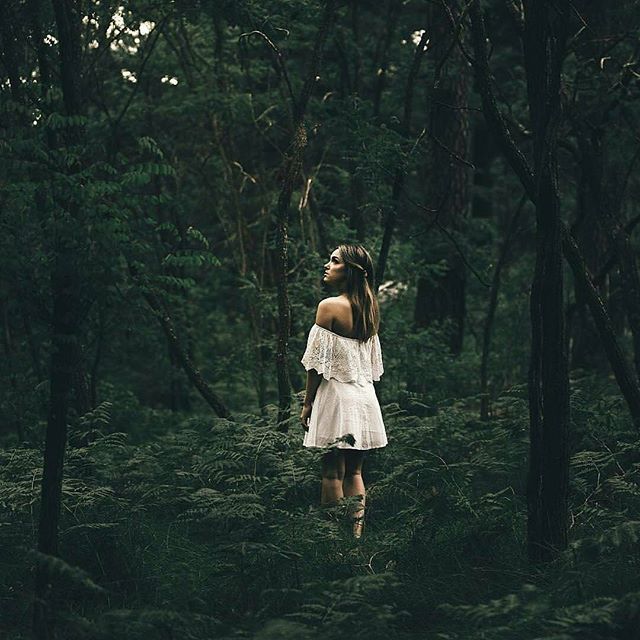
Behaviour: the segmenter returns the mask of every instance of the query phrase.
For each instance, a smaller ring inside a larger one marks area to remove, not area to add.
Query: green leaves
[[[573,459],[574,494],[571,507],[575,517],[571,547],[553,566],[542,569],[528,565],[523,548],[526,514],[521,478],[526,443],[514,440],[519,433],[510,414],[478,425],[463,407],[441,407],[435,415],[417,417],[395,404],[382,407],[391,444],[369,455],[365,464],[367,495],[365,537],[355,544],[347,518],[350,502],[329,510],[318,509],[320,453],[300,447],[301,433],[281,434],[274,426],[276,407],[269,407],[271,418],[239,413],[235,423],[203,416],[181,417],[141,409],[126,395],[121,401],[103,404],[80,418],[72,430],[74,442],[90,433],[90,443],[70,446],[63,486],[64,504],[61,527],[66,562],[56,576],[91,592],[91,582],[119,592],[122,603],[100,612],[88,609],[85,613],[97,628],[147,629],[165,619],[200,640],[201,624],[228,625],[236,631],[289,629],[301,634],[353,637],[354,627],[362,637],[384,639],[415,628],[425,611],[430,611],[430,632],[435,638],[505,640],[516,638],[562,638],[607,637],[632,623],[636,578],[634,552],[640,538],[640,522],[628,516],[637,500],[637,443],[621,441],[607,449],[576,452]],[[0,467],[0,502],[3,506],[3,535],[18,545],[30,527],[30,512],[38,496],[40,454],[35,450],[24,448],[4,452]],[[130,443],[122,432],[108,433],[119,415],[136,426],[150,419],[157,432],[143,443]],[[167,604],[166,619],[156,613],[156,597]],[[250,623],[237,621],[251,612]]]
[[[43,120],[43,125],[54,131],[60,131],[65,129],[86,126],[89,122],[89,118],[81,115],[71,115],[71,116],[56,112],[52,112]]]
[[[175,253],[167,255],[163,260],[163,264],[176,267],[188,268],[196,270],[204,265],[219,266],[220,262],[216,257],[210,254],[189,250],[182,250]]]
[[[175,169],[168,164],[148,162],[144,162],[135,166],[134,168],[128,171],[121,176],[121,185],[128,187],[140,187],[151,183],[152,179],[157,176],[165,176],[175,178],[176,174]]]
[[[34,550],[30,550],[30,555],[35,558],[38,564],[46,565],[49,576],[53,577],[56,581],[61,580],[67,583],[66,589],[70,585],[80,587],[83,591],[100,595],[106,595],[107,591],[93,580],[87,572],[76,566],[70,564],[58,557],[44,554]]]

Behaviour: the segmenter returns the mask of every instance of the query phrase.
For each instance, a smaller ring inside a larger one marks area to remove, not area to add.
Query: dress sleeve
[[[378,334],[376,334],[372,337],[371,354],[371,363],[372,379],[375,381],[379,381],[384,371],[381,348]]]
[[[319,326],[314,324],[310,331],[307,342],[307,346],[301,361],[306,370],[314,369],[328,380],[330,378],[335,358],[336,342],[336,337],[329,332],[321,330]]]

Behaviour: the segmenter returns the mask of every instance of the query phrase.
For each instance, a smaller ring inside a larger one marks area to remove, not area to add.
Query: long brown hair
[[[355,337],[360,340],[365,341],[378,332],[380,319],[379,308],[374,287],[374,268],[370,254],[362,245],[342,244],[337,247],[341,257],[346,267],[346,293],[350,301],[353,315]]]

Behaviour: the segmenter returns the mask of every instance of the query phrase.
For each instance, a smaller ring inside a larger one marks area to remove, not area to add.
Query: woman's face
[[[346,266],[341,257],[338,248],[331,255],[329,261],[324,266],[324,273],[323,282],[329,285],[334,286],[340,285],[342,283],[346,280]]]

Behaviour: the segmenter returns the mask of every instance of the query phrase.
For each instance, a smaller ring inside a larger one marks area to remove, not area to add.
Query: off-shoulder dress
[[[347,434],[353,436],[353,444],[349,444],[348,438],[333,445],[339,448],[365,450],[387,446],[387,439],[380,407],[372,381],[378,381],[384,370],[380,342],[377,333],[366,341],[339,335],[314,323],[309,333],[306,349],[301,361],[306,370],[314,369],[323,376],[312,405],[309,428],[305,433],[303,445],[307,447],[326,447]]]

